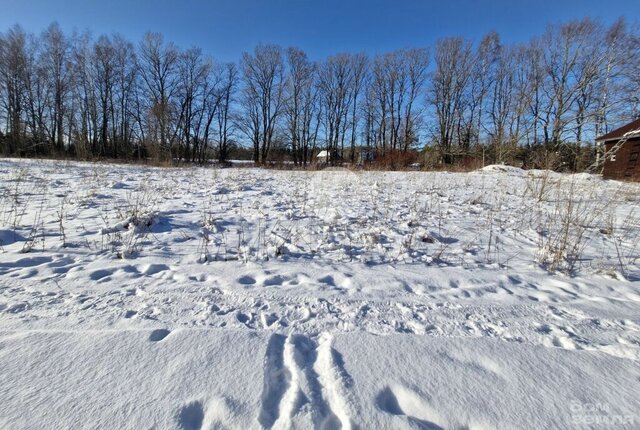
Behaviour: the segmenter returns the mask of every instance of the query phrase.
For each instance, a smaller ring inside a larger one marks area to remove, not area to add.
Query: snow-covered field
[[[0,159],[0,427],[9,429],[114,428],[363,428],[479,429],[550,428],[639,428],[640,416],[640,185],[606,181],[591,175],[566,175],[496,166],[470,173],[320,171],[316,172],[199,168],[167,169],[99,164]]]

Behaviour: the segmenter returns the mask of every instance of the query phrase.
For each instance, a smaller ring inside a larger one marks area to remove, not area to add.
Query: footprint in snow
[[[201,402],[197,401],[194,401],[186,405],[181,408],[178,414],[178,422],[180,429],[185,430],[201,430],[204,418],[204,411]]]
[[[251,324],[254,318],[254,314],[250,314],[248,315],[241,312],[237,312],[236,317],[237,321],[241,323],[246,325],[248,327],[253,328],[249,325]]]
[[[436,424],[430,413],[431,408],[426,399],[425,399],[417,393],[405,387],[400,386],[394,387],[387,386],[380,392],[376,398],[376,404],[380,410],[393,415],[403,417],[413,425],[422,430],[444,430],[445,427]]]
[[[279,275],[275,275],[264,280],[263,282],[263,286],[267,287],[272,286],[282,286],[287,280],[287,278],[283,276]]]
[[[105,269],[102,269],[91,272],[89,275],[90,279],[94,281],[98,281],[113,275],[114,271]]]
[[[318,282],[325,284],[331,287],[335,287],[337,285],[335,280],[333,276],[332,275],[328,275],[318,279]]]
[[[171,332],[167,329],[157,329],[152,331],[149,337],[149,341],[153,342],[157,342],[161,341],[167,337]]]
[[[237,281],[239,284],[247,286],[256,284],[256,279],[250,276],[241,276]]]
[[[264,313],[264,311],[261,315],[261,319],[263,327],[266,328],[270,327],[279,320],[278,316],[274,313]]]

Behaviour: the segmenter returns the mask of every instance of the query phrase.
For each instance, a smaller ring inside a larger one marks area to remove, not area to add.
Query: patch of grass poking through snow
[[[572,178],[567,181],[560,182],[555,188],[553,203],[544,220],[538,228],[539,237],[537,257],[539,263],[550,271],[560,271],[572,274],[584,260],[584,252],[591,239],[590,231],[600,230],[597,226],[603,223],[607,200],[602,196],[598,195],[592,190],[587,190],[584,184],[579,184]]]
[[[141,251],[143,241],[149,234],[154,223],[158,217],[157,202],[159,195],[158,190],[151,190],[146,187],[127,193],[124,201],[120,201],[114,208],[118,222],[114,226],[109,226],[109,219],[107,214],[103,214],[103,222],[107,225],[100,230],[102,250],[108,250],[115,253],[118,258],[131,258]]]

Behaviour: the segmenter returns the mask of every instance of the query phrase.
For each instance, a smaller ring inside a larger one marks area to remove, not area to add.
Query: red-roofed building
[[[596,142],[604,146],[605,150],[604,154],[605,158],[603,166],[603,177],[608,179],[629,180],[640,181],[640,118],[634,121],[597,138]]]

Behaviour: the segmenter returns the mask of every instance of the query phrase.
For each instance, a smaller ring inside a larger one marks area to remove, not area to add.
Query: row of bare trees
[[[436,144],[445,163],[480,149],[489,162],[509,162],[519,153],[524,163],[531,165],[549,165],[576,170],[580,168],[581,155],[592,146],[594,137],[623,122],[639,115],[640,88],[637,76],[640,69],[640,39],[637,32],[632,32],[621,18],[608,28],[590,18],[548,28],[544,34],[523,45],[503,45],[495,32],[487,34],[475,49],[470,42],[455,37],[438,41],[435,52],[435,67],[427,97],[435,112]]]
[[[311,61],[303,50],[261,44],[236,63],[219,64],[196,48],[181,50],[158,34],[148,32],[137,46],[117,35],[94,38],[87,34],[65,35],[55,22],[40,35],[27,34],[17,25],[0,35],[0,148],[4,154],[35,155],[74,155],[80,157],[149,158],[205,162],[213,157],[225,162],[232,148],[244,143],[257,163],[265,163],[276,154],[285,154],[296,164],[307,165],[321,149],[334,161],[341,159],[354,162],[361,152],[382,158],[427,147],[445,164],[482,157],[484,163],[517,161],[532,166],[545,164],[577,170],[585,153],[589,153],[594,137],[639,114],[640,99],[640,35],[621,19],[608,27],[590,18],[553,26],[526,44],[504,44],[493,31],[476,44],[455,36],[439,40],[433,49],[419,48],[403,49],[371,57],[361,54],[338,54],[321,61]]]
[[[209,147],[215,142],[220,157],[225,157],[231,143],[231,107],[240,80],[236,64],[218,64],[195,48],[181,51],[171,43],[166,43],[160,34],[148,33],[137,47],[120,36],[101,36],[95,41],[87,34],[64,35],[57,24],[53,24],[39,36],[26,34],[19,26],[13,27],[0,37],[0,120],[4,136],[2,141],[4,153],[25,155],[72,154],[83,157],[135,158],[153,156],[160,158],[176,157],[191,161],[206,161]]]

